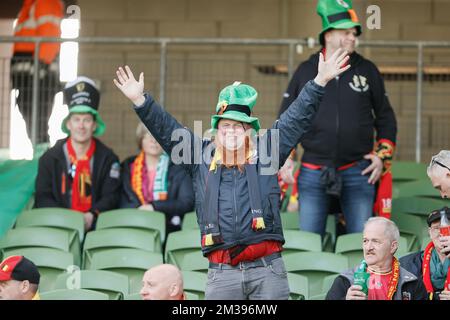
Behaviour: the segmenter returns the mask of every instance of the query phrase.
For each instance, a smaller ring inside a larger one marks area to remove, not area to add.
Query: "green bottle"
[[[370,275],[367,271],[366,273],[367,264],[364,259],[362,261],[356,272],[354,274],[354,285],[358,285],[362,287],[362,292],[364,292],[367,296],[368,294],[368,284],[370,276]]]

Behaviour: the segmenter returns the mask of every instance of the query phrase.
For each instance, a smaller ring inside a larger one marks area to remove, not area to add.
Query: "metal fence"
[[[134,128],[138,121],[130,109],[120,106],[127,103],[112,83],[115,67],[129,63],[136,71],[145,71],[146,88],[156,95],[159,101],[185,125],[190,126],[195,119],[208,124],[219,89],[237,79],[254,85],[261,94],[256,111],[262,120],[263,126],[268,126],[276,117],[283,92],[298,63],[308,58],[310,54],[318,50],[318,44],[313,41],[294,39],[274,39],[178,38],[133,38],[85,37],[74,39],[80,46],[78,74],[92,77],[100,83],[102,96],[100,113],[109,127],[115,130],[108,130],[104,138],[122,157],[133,152]],[[450,66],[450,42],[372,41],[360,41],[357,50],[380,66],[387,68],[392,76],[385,78],[385,84],[399,124],[397,159],[421,161],[441,149],[447,149],[450,138],[450,85],[448,70]],[[38,142],[38,115],[42,115],[42,86],[61,86],[56,81],[52,84],[39,81],[39,69],[34,67],[31,84],[31,139],[33,143]],[[2,74],[0,81],[0,97],[1,123],[4,128],[1,133],[4,146],[10,106],[10,93],[9,59],[3,59],[0,63]],[[32,37],[28,38],[0,37],[0,45],[16,42],[35,42],[38,49],[41,42],[62,42],[68,39]],[[33,64],[39,63],[35,52]]]

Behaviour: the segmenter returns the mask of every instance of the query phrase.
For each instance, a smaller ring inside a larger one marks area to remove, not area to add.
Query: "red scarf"
[[[389,300],[392,300],[393,296],[397,289],[398,281],[399,283],[400,268],[400,264],[398,260],[394,257],[393,258],[392,270],[392,274],[388,287],[388,291],[387,295]]]
[[[387,139],[380,139],[376,145],[376,154],[383,162],[383,171],[379,181],[377,191],[376,198],[373,209],[376,215],[389,219],[391,218],[392,198],[392,175],[391,168],[392,160],[395,144],[391,141]]]
[[[90,210],[92,205],[92,182],[90,170],[90,161],[95,151],[96,144],[94,139],[91,139],[91,143],[87,152],[82,158],[78,159],[77,158],[74,148],[73,148],[71,139],[69,138],[67,141],[68,152],[70,161],[72,166],[75,165],[75,176],[73,177],[72,190],[72,209],[82,212],[86,212]]]
[[[432,284],[431,277],[430,268],[430,264],[432,253],[433,248],[434,250],[434,243],[431,241],[427,246],[425,250],[424,251],[424,255],[423,259],[422,268],[423,282],[427,291],[429,295],[430,300],[434,299],[433,298],[434,289]],[[450,286],[450,268],[449,268],[444,286],[444,290],[449,289],[450,289],[449,284]]]

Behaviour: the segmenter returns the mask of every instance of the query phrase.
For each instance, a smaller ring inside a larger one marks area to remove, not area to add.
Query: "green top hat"
[[[104,133],[106,126],[98,112],[100,98],[100,94],[93,80],[84,76],[80,76],[72,82],[68,82],[63,90],[63,94],[65,102],[68,105],[69,113],[63,121],[61,125],[62,132],[71,135],[66,125],[67,121],[72,113],[89,113],[93,115],[97,125],[93,135],[100,136]]]
[[[325,32],[334,29],[347,29],[355,27],[357,32],[357,37],[362,33],[361,26],[358,20],[356,13],[353,9],[351,0],[319,0],[317,6],[317,12],[320,16],[322,20],[322,30],[319,36],[319,41],[322,46],[324,45],[324,36]]]
[[[216,130],[220,119],[228,119],[250,124],[256,132],[260,129],[260,124],[258,118],[254,117],[251,117],[252,110],[256,102],[258,94],[254,88],[248,85],[236,82],[221,90],[216,108],[216,115],[212,116],[211,123],[211,127]]]

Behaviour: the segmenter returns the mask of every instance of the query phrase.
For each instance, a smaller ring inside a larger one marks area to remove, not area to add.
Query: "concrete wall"
[[[316,1],[309,0],[78,0],[81,11],[81,36],[160,37],[212,37],[267,38],[271,39],[316,37],[321,29],[320,19],[315,12]],[[269,126],[276,117],[282,93],[287,84],[287,77],[261,74],[256,70],[255,65],[287,64],[287,51],[283,48],[272,46],[258,46],[191,45],[187,46],[169,46],[168,75],[166,106],[184,125],[192,126],[194,120],[202,120],[206,129],[220,88],[236,80],[248,82],[255,86],[261,94],[255,111],[262,121],[263,127]],[[103,140],[114,148],[121,158],[135,152],[134,141],[134,129],[138,121],[127,102],[112,83],[116,67],[128,63],[137,71],[142,69],[146,75],[146,90],[158,96],[159,88],[159,47],[149,46],[82,44],[80,48],[79,61],[79,72],[100,81],[102,93],[101,112],[108,128]],[[361,39],[372,40],[435,40],[450,41],[450,0],[354,0],[354,6],[364,27]],[[450,136],[445,124],[449,113],[450,90],[448,82],[439,82],[426,85],[424,95],[424,157],[440,148],[447,147]],[[398,158],[413,160],[415,126],[415,82],[387,82],[386,86],[399,120],[399,148]],[[362,53],[380,65],[415,65],[417,53],[413,50],[380,48],[382,49],[360,49]],[[425,53],[425,63],[429,64],[450,66],[450,48],[446,50],[429,49]],[[371,3],[381,7],[381,30],[369,30],[364,26],[367,18],[366,9]],[[315,50],[305,49],[295,57],[297,63],[306,59]]]

